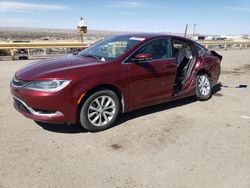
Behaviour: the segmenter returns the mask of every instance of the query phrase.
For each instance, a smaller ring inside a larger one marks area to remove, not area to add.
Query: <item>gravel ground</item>
[[[0,187],[109,187],[143,187],[204,188],[208,187],[229,188],[250,188],[250,118],[250,96],[249,87],[240,89],[232,88],[221,88],[209,101],[200,102],[190,98],[160,105],[124,114],[120,118],[117,126],[106,131],[95,133],[85,132],[81,127],[62,125],[39,125],[15,111],[12,105],[12,99],[9,92],[9,82],[17,69],[32,61],[0,61],[0,121]],[[225,85],[234,86],[241,84],[246,84],[250,87],[250,50],[233,50],[231,51],[218,51],[223,55],[222,72],[220,79]]]

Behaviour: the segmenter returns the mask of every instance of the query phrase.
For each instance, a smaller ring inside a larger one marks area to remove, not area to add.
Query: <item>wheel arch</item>
[[[107,89],[112,91],[116,94],[119,99],[121,106],[120,112],[124,112],[125,107],[124,96],[120,89],[116,86],[111,84],[101,84],[103,85],[98,85],[90,89],[86,92],[84,96],[81,100],[77,108],[77,119],[78,119],[81,108],[83,104],[88,98],[89,97],[94,93],[98,91]]]
[[[196,75],[204,74],[208,75],[208,76],[211,80],[212,77],[210,76],[212,76],[210,72],[203,68],[201,69],[198,71],[197,71]]]

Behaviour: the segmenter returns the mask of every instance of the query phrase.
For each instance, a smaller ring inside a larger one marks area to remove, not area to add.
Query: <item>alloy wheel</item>
[[[207,77],[203,75],[201,75],[198,80],[198,88],[201,94],[205,96],[209,94],[210,93],[210,89],[211,89],[209,81]]]
[[[94,99],[90,104],[87,111],[87,116],[89,121],[92,125],[97,126],[99,127],[104,126],[110,122],[114,117],[116,110],[115,102],[111,97],[106,95],[102,95]]]

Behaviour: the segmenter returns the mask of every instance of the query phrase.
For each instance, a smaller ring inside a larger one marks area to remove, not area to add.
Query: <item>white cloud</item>
[[[29,11],[42,11],[59,10],[63,10],[70,9],[67,7],[62,5],[54,4],[42,4],[28,3],[12,1],[1,1],[0,4],[0,12],[12,12]]]
[[[146,7],[149,5],[140,2],[132,1],[115,1],[117,2],[111,2],[109,5],[109,7],[126,8],[139,8]]]
[[[227,8],[234,11],[245,12],[250,12],[250,8],[248,7],[242,7],[234,6],[231,6],[227,7]]]
[[[1,19],[0,26],[1,27],[6,27],[4,26],[10,27],[14,27],[12,26],[19,27],[32,27],[34,25],[39,25],[44,24],[44,21],[42,20],[29,19],[17,18],[6,18],[2,20]]]

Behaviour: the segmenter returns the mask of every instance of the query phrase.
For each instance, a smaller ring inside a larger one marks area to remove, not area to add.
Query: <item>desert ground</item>
[[[9,84],[15,72],[20,68],[34,61],[0,61],[0,178],[0,188],[33,187],[103,187],[144,187],[199,188],[250,188],[250,53],[249,49],[239,50],[217,51],[223,55],[221,82],[229,87],[218,88],[216,92],[210,100],[203,102],[197,101],[193,98],[184,99],[139,110],[121,115],[116,126],[106,131],[91,134],[78,126],[38,124],[31,120],[24,117],[13,108],[11,96],[9,90]],[[247,84],[248,88],[234,88],[240,84]]]

